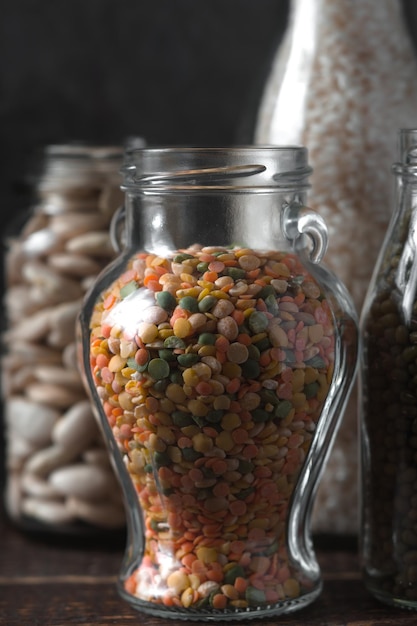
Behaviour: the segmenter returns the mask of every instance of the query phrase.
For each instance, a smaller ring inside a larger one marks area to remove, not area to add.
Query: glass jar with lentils
[[[310,514],[313,495],[356,373],[356,316],[349,296],[340,281],[321,264],[327,242],[327,230],[321,216],[305,207],[310,170],[305,147],[243,147],[209,148],[157,148],[132,151],[123,170],[126,226],[121,254],[100,276],[85,298],[81,314],[83,370],[108,447],[124,491],[129,531],[125,557],[117,583],[122,597],[142,612],[167,618],[205,621],[245,619],[285,613],[308,606],[321,592],[322,581],[310,538]]]

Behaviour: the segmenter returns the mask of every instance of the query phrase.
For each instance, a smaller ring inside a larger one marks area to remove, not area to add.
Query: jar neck
[[[134,151],[127,155],[122,169],[124,177],[122,188],[126,191],[127,246],[139,247],[161,254],[195,245],[239,246],[260,249],[274,249],[286,245],[282,230],[282,208],[289,204],[305,204],[310,168],[307,161],[307,150],[302,147],[237,147],[233,148],[156,148]]]
[[[308,181],[311,171],[308,162],[307,149],[301,146],[270,146],[262,147],[243,146],[239,147],[199,148],[190,147],[155,148],[127,151],[122,169],[124,190],[150,193],[203,192],[208,191],[256,193],[287,189],[292,190],[307,189],[309,185]]]
[[[120,185],[121,179],[119,171],[122,164],[123,148],[118,146],[100,146],[77,144],[64,144],[62,145],[50,145],[45,148],[42,159],[42,168],[37,177],[37,187],[40,194],[45,195],[58,193],[60,194],[71,193],[76,190],[101,188],[104,184]]]

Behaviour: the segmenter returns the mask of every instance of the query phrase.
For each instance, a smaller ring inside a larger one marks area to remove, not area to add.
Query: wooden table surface
[[[5,626],[64,626],[76,624],[99,626],[145,624],[149,626],[173,626],[187,623],[196,626],[197,622],[184,622],[170,619],[166,620],[143,615],[133,609],[119,597],[115,584],[124,549],[124,537],[119,535],[116,545],[112,547],[97,540],[82,541],[67,538],[35,537],[22,532],[9,523],[3,516],[0,521],[0,625]],[[322,570],[324,588],[320,597],[311,605],[291,615],[262,620],[256,619],[246,622],[254,626],[293,626],[297,625],[308,626],[409,626],[417,624],[417,613],[386,606],[372,598],[362,584],[354,540],[315,538],[316,551]]]

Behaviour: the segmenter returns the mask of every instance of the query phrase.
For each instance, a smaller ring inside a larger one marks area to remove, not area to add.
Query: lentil
[[[162,340],[160,326],[143,311],[139,313],[149,321],[122,328],[116,324],[123,280],[116,280],[97,302],[91,324],[91,369],[104,408],[109,402],[118,411],[108,418],[137,491],[146,526],[144,559],[126,582],[126,590],[143,600],[168,606],[230,610],[251,609],[303,595],[308,585],[287,554],[285,523],[293,490],[310,446],[333,375],[335,338],[334,320],[324,294],[293,253],[193,247],[161,261],[164,271],[152,286],[146,284],[144,267],[151,265],[153,255],[137,254],[128,264],[129,279],[147,308],[164,310],[174,334]],[[123,340],[136,335],[141,339],[131,360],[142,367],[127,372],[117,388],[109,387],[107,370],[124,371],[126,364],[120,353]],[[185,261],[194,293],[185,295],[180,283],[174,285],[167,298],[159,288],[167,284],[167,274],[183,274]],[[133,380],[139,389],[134,411],[125,407],[123,391]],[[301,315],[292,327],[285,326],[286,318]],[[189,324],[192,315],[200,315],[197,326]],[[170,402],[161,419],[161,403]],[[312,349],[317,348],[320,358],[314,359]],[[209,354],[200,352],[204,347],[214,351]],[[112,343],[109,334],[121,339]],[[100,353],[93,347],[100,341]]]

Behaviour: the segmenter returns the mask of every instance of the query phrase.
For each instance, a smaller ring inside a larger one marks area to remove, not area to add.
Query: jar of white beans
[[[75,323],[84,294],[97,274],[114,256],[109,235],[109,222],[122,201],[119,173],[123,158],[123,148],[116,146],[69,144],[48,146],[43,151],[41,172],[34,187],[34,201],[18,227],[12,226],[4,239],[5,288],[3,297],[4,315],[2,370],[2,393],[5,451],[5,508],[10,519],[24,529],[87,534],[96,530],[125,529],[124,510],[117,481],[111,467],[81,379],[76,357]]]

